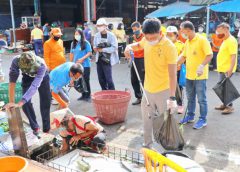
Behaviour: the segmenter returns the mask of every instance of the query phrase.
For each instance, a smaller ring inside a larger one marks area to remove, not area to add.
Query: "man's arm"
[[[231,77],[231,76],[233,72],[233,70],[235,66],[236,62],[236,58],[237,58],[236,54],[232,55],[231,56],[231,63],[230,68],[227,72],[227,76],[230,77]]]
[[[202,64],[204,67],[206,65],[212,60],[213,56],[211,53],[209,56],[208,54]]]
[[[170,83],[169,81],[170,87],[170,95],[171,97],[175,97],[176,90],[177,76],[177,65],[175,64],[169,64],[168,67],[169,75],[169,79]]]

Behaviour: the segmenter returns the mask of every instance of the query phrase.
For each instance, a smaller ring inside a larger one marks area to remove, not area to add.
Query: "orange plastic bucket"
[[[24,168],[25,170],[28,164],[28,162],[24,158],[17,156],[8,156],[6,157],[1,157],[0,160],[0,171],[3,172],[24,172]]]

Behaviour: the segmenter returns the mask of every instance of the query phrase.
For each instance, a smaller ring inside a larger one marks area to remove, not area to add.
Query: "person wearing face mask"
[[[61,28],[52,28],[50,35],[52,37],[44,43],[44,59],[48,68],[49,71],[52,71],[53,69],[66,62],[66,59],[64,53],[63,41],[61,39],[62,33],[60,29]]]
[[[144,64],[144,52],[143,48],[135,48],[133,52],[134,52],[134,61],[136,65],[141,81],[144,86],[144,77],[145,73]],[[142,97],[142,93],[138,79],[133,65],[131,67],[131,79],[132,87],[133,87],[136,99],[137,100],[133,102],[132,105],[136,105],[141,104]],[[133,31],[133,41],[134,43],[139,42],[144,38],[144,34],[141,31],[141,25],[140,23],[136,21],[137,22],[132,23],[131,27]]]
[[[179,57],[178,62],[179,65],[186,61],[186,90],[188,103],[187,108],[187,116],[180,121],[181,124],[185,124],[194,122],[195,115],[196,101],[196,96],[198,97],[198,101],[200,108],[200,116],[198,121],[194,124],[193,129],[200,129],[207,126],[207,119],[208,107],[206,95],[207,88],[206,85],[207,80],[209,71],[208,64],[211,60],[213,55],[210,44],[207,38],[195,32],[195,28],[193,24],[189,21],[184,21],[180,26],[183,37],[189,38],[188,39],[185,44],[184,50],[181,56]]]
[[[144,125],[144,142],[143,146],[146,147],[151,148],[153,143],[152,133],[153,129],[153,119],[156,115],[157,110],[160,116],[165,110],[170,110],[173,114],[177,109],[177,104],[175,96],[176,89],[177,73],[177,51],[175,47],[172,42],[163,35],[161,29],[161,22],[157,19],[148,19],[144,21],[142,29],[145,37],[139,42],[128,45],[125,51],[125,55],[127,58],[131,58],[130,53],[136,47],[140,47],[144,49],[145,76],[144,85],[146,96],[142,99],[141,106]],[[150,106],[147,105],[146,98],[147,96]]]
[[[171,40],[175,46],[177,50],[178,54],[179,57],[183,51],[184,47],[184,44],[176,38],[178,38],[178,29],[174,26],[168,26],[167,29],[167,35],[166,33],[167,38]],[[178,100],[178,113],[181,114],[184,112],[183,100],[181,99],[182,100]],[[179,65],[177,71],[177,80],[179,84],[180,75],[181,65]],[[180,90],[180,94],[182,95],[183,87],[179,85]]]
[[[118,50],[118,44],[116,36],[112,33],[108,31],[107,30],[107,23],[105,19],[101,18],[97,21],[96,27],[97,25],[98,33],[95,35],[93,43],[93,48],[96,53],[97,72],[100,85],[103,91],[104,90],[115,90],[114,81],[113,83],[112,74],[112,66],[118,63],[119,63]]]
[[[86,84],[86,87],[88,92],[86,93],[82,93],[82,97],[81,97],[77,100],[82,100],[86,101],[90,100],[91,96],[90,81],[90,72],[91,62],[90,58],[92,54],[92,49],[90,43],[86,40],[82,30],[80,29],[76,29],[74,38],[75,38],[71,45],[70,56],[70,61],[75,63],[79,63],[83,65],[84,69],[84,73],[83,78]]]
[[[118,44],[118,52],[119,58],[120,60],[123,55],[123,52],[126,46],[126,34],[125,32],[123,23],[119,23],[117,29],[114,29],[113,32],[117,38]]]
[[[77,81],[83,74],[84,76],[84,69],[82,65],[79,63],[67,62],[63,64],[54,69],[50,74],[50,85],[52,92],[52,96],[59,104],[59,109],[62,109],[67,107],[69,103],[70,102],[69,97],[65,91],[62,88],[70,84],[70,82]]]
[[[223,24],[218,25],[216,32],[218,38],[223,39],[223,42],[219,50],[217,57],[217,70],[219,73],[219,82],[220,82],[227,77],[229,77],[229,78],[234,74],[232,73],[236,72],[237,67],[238,47],[238,43],[236,39],[232,36],[230,32],[230,28],[229,24],[225,23],[221,23]],[[224,115],[227,115],[233,113],[234,111],[233,104],[229,104],[231,105],[222,105],[214,109],[222,111],[223,116]]]
[[[199,34],[207,38],[206,32],[205,34],[204,31],[204,25],[199,25],[198,30],[198,34]]]

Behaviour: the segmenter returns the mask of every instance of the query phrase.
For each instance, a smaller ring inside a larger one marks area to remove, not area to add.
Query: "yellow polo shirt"
[[[200,77],[197,77],[197,70],[200,64],[201,65],[205,59],[207,55],[209,55],[213,54],[212,51],[210,43],[204,36],[197,34],[196,35],[191,41],[189,40],[186,41],[183,53],[183,55],[186,59],[186,78],[190,80],[195,80],[195,79],[199,80],[208,79],[209,68],[207,63],[206,67],[205,65],[203,76],[202,74]]]
[[[180,42],[182,41],[177,40],[174,44],[177,49],[177,50],[179,56],[183,51],[184,47],[184,43]]]
[[[235,72],[237,68],[237,64],[238,48],[238,43],[236,39],[232,36],[230,36],[230,37],[223,41],[222,45],[220,47],[217,58],[217,68],[218,72],[222,72],[226,73],[230,68],[231,64],[231,55],[236,55],[236,60],[235,65],[233,71],[234,72]]]
[[[34,28],[31,32],[31,36],[33,37],[33,40],[42,39],[43,35],[43,31],[42,30],[38,28]]]
[[[145,90],[151,93],[156,93],[170,88],[169,80],[168,65],[171,64],[177,64],[177,60],[178,56],[176,48],[172,42],[164,36],[163,36],[160,42],[157,44],[153,46],[151,45],[143,38],[139,43],[142,48],[144,48],[144,53],[145,73],[145,77],[144,86]]]

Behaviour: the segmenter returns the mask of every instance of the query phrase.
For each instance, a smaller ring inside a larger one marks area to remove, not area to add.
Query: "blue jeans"
[[[34,47],[35,53],[38,57],[39,54],[43,55],[43,44],[42,39],[35,39],[37,40],[33,40],[34,44]]]
[[[208,107],[206,97],[206,80],[188,80],[187,78],[186,83],[186,89],[188,102],[188,106],[187,108],[189,117],[190,116],[195,116],[196,104],[196,97],[197,95],[199,106],[200,104],[200,119],[206,120],[208,109]]]

